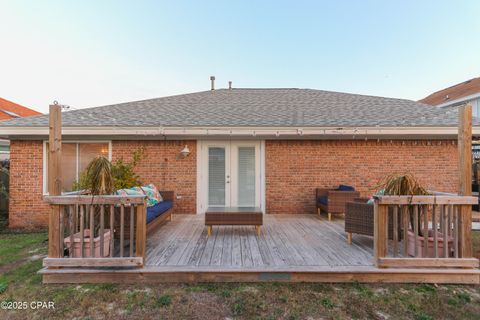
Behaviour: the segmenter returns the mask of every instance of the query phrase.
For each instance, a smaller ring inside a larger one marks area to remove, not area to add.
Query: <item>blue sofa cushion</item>
[[[149,207],[147,207],[147,214],[146,212],[147,218],[147,224],[149,223],[173,207],[173,202],[169,200],[165,200],[160,202],[153,206]]]
[[[317,200],[318,204],[327,205],[328,205],[328,196],[319,196]]]
[[[355,191],[355,188],[352,186],[346,185],[342,185],[342,184],[336,189],[339,191]]]

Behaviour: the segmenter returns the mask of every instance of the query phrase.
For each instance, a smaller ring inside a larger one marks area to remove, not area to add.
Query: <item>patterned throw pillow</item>
[[[132,187],[134,188],[125,189],[121,189],[117,190],[117,194],[122,196],[143,195],[144,195],[144,192],[138,187]]]
[[[120,189],[116,191],[116,194],[121,196],[124,197],[138,195],[144,196],[145,194],[141,189],[137,187],[132,187],[134,188],[124,189]],[[130,205],[128,204],[125,206],[129,207]],[[118,204],[117,207],[119,206]]]
[[[157,204],[163,200],[160,195],[157,188],[152,184],[148,184],[150,185],[140,187],[140,188],[147,196],[147,205],[148,207],[153,206]]]
[[[117,194],[123,196],[142,195],[146,195],[147,197],[147,207],[150,207],[155,205],[164,200],[154,184],[148,184],[150,185],[140,187],[136,187],[125,189],[121,189],[117,190]]]
[[[146,187],[149,187],[153,189],[157,196],[158,201],[160,202],[164,201],[164,200],[160,192],[159,192],[157,187],[153,184],[150,184]]]

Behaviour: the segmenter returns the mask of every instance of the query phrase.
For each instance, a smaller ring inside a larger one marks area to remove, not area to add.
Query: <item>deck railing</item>
[[[47,196],[43,199],[52,206],[49,225],[49,252],[48,257],[44,259],[44,266],[49,267],[140,267],[145,264],[146,238],[146,209],[144,196],[130,196],[126,197],[113,195],[101,196],[71,195]]]
[[[375,263],[377,267],[444,267],[473,268],[478,267],[479,261],[472,257],[472,243],[471,239],[472,219],[472,205],[478,203],[478,198],[468,196],[446,195],[432,195],[428,196],[379,196],[375,197],[374,222],[374,243]]]

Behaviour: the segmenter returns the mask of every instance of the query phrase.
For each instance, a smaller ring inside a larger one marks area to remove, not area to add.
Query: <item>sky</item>
[[[480,75],[480,1],[247,1],[87,1],[0,1],[0,96],[42,112],[48,112],[48,105],[54,101],[77,108],[90,107],[206,90],[210,88],[210,75],[216,75],[216,88],[227,88],[229,80],[237,88],[278,87],[319,89],[418,100],[435,91]]]

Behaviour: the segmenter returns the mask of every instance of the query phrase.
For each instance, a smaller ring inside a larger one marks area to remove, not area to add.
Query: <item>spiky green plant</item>
[[[138,186],[142,184],[139,177],[135,172],[135,168],[138,163],[144,156],[145,151],[143,147],[133,152],[132,156],[132,160],[129,162],[124,162],[122,158],[118,159],[118,160],[111,164],[111,174],[113,178],[113,190],[116,190]],[[90,177],[86,169],[80,173],[79,180],[74,182],[72,186],[72,190],[78,191],[82,190],[86,190],[88,193],[91,186]]]
[[[399,196],[406,195],[412,196],[417,195],[429,195],[430,193],[422,186],[412,174],[408,173],[401,174],[393,174],[386,177],[377,187],[384,190],[384,195],[395,195]],[[409,205],[409,210],[410,224],[413,228],[414,221],[413,206]],[[419,226],[422,219],[423,213],[418,214],[418,220]],[[419,229],[419,235],[422,236],[423,232]]]
[[[383,189],[385,195],[429,195],[428,191],[422,186],[419,183],[413,175],[409,173],[405,173],[403,174],[393,174],[386,177],[378,186],[379,189]]]
[[[114,182],[112,172],[112,166],[109,160],[103,156],[98,156],[90,162],[86,170],[86,186],[92,195],[108,195],[113,193],[114,189]]]

